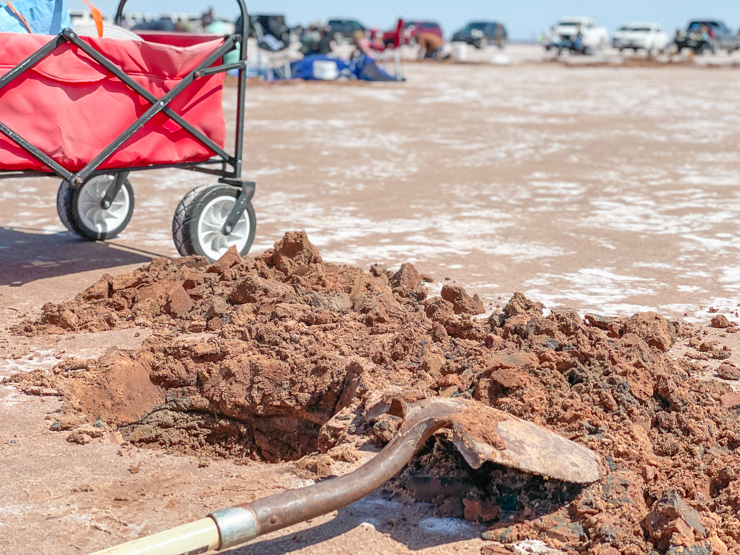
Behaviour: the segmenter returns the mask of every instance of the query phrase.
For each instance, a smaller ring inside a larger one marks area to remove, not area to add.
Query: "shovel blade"
[[[601,473],[599,457],[591,450],[539,426],[487,406],[476,404],[464,409],[453,416],[451,429],[454,443],[469,465],[476,469],[488,461],[570,483],[588,484],[598,481]]]

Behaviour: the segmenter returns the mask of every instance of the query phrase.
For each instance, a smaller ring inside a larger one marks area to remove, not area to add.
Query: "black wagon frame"
[[[66,43],[71,43],[87,54],[132,90],[151,104],[150,108],[109,144],[83,168],[75,173],[69,171],[0,120],[0,132],[7,137],[48,168],[49,172],[34,170],[0,170],[0,178],[34,177],[56,175],[66,181],[74,188],[82,186],[91,178],[100,175],[116,175],[100,204],[106,210],[119,193],[130,172],[168,168],[184,169],[219,177],[217,182],[241,188],[234,207],[222,226],[222,233],[228,236],[245,211],[255,192],[256,183],[242,180],[246,87],[247,42],[249,23],[248,11],[244,0],[237,0],[241,13],[242,26],[234,34],[224,36],[224,43],[215,50],[202,62],[185,76],[179,84],[159,99],[135,81],[109,59],[105,54],[81,39],[73,29],[65,28],[49,42],[10,71],[0,79],[0,102],[3,89]],[[236,131],[234,154],[230,154],[169,107],[170,103],[191,84],[198,79],[219,73],[223,73],[238,69]],[[98,169],[132,137],[159,113],[163,113],[203,145],[216,154],[210,160],[198,162],[163,164],[135,167]],[[215,65],[224,55],[236,48],[241,43],[239,59],[236,63]],[[127,0],[120,0],[115,19],[115,24],[120,25]]]

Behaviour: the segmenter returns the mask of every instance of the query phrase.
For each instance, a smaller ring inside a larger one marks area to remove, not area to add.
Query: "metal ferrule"
[[[216,524],[218,528],[220,536],[220,542],[219,551],[240,545],[254,539],[260,535],[259,525],[255,515],[251,509],[240,507],[235,507],[217,511],[208,515]]]

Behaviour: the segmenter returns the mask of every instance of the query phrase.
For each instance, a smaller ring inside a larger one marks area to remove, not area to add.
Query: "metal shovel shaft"
[[[204,553],[211,550],[222,550],[242,544],[257,537],[342,508],[370,494],[403,469],[419,448],[438,430],[449,425],[450,415],[458,409],[446,406],[432,406],[423,420],[405,423],[396,437],[373,459],[352,473],[307,487],[275,494],[254,502],[218,511],[200,521],[95,553],[94,555],[178,555],[185,553]],[[187,535],[190,540],[187,544],[171,542],[178,534]]]
[[[354,472],[310,486],[275,494],[254,502],[211,514],[219,527],[222,541],[221,549],[239,545],[256,537],[320,516],[347,506],[363,498],[376,490],[400,471],[435,432],[449,424],[449,415],[444,411],[436,411],[435,415],[430,415],[423,420],[403,427],[399,433],[377,456]]]
[[[450,428],[454,443],[471,466],[476,469],[488,461],[569,482],[590,483],[600,479],[599,458],[591,451],[543,428],[472,401],[436,398],[403,405],[404,421],[397,435],[378,455],[355,471],[344,476],[299,489],[283,492],[246,504],[215,512],[204,520],[100,552],[94,555],[177,555],[203,553],[214,549],[221,550],[243,544],[257,537],[342,508],[370,494],[398,473],[434,433],[442,428]],[[178,535],[187,537],[189,541],[176,541]]]

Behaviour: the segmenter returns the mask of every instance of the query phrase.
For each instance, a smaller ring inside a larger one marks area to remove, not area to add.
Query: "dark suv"
[[[347,38],[353,38],[356,32],[359,31],[365,34],[366,28],[360,23],[358,21],[345,19],[333,19],[328,21],[328,26],[330,30],[332,37],[336,37],[339,36]]]
[[[740,48],[740,38],[721,21],[717,20],[695,20],[690,22],[685,31],[681,30],[677,31],[675,39],[675,43],[679,51],[685,48],[689,48],[696,53],[701,53],[708,52],[715,53],[718,49],[725,50],[731,53]]]
[[[479,48],[483,48],[489,44],[494,44],[501,48],[504,48],[507,38],[507,31],[503,24],[496,22],[481,21],[477,22],[472,22],[454,34],[452,40],[454,42],[464,42]]]

